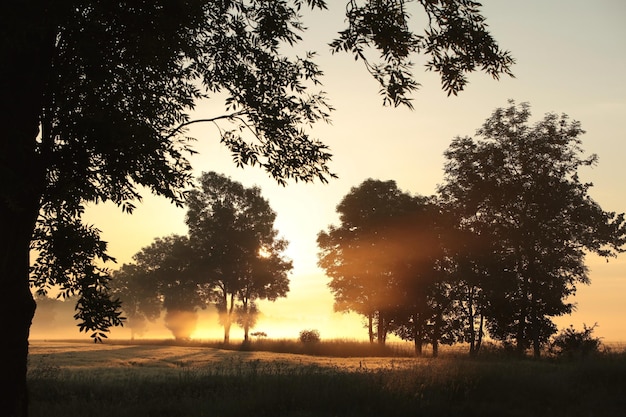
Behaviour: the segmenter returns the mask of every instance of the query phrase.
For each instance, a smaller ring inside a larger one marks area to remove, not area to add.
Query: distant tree
[[[120,325],[119,304],[109,298],[107,271],[92,268],[92,264],[109,258],[100,239],[90,241],[97,251],[84,247],[82,216],[84,203],[110,201],[131,212],[141,186],[178,204],[191,176],[186,154],[191,148],[183,133],[188,125],[199,121],[228,124],[219,130],[222,142],[232,151],[237,165],[260,165],[279,182],[333,178],[327,166],[330,156],[327,148],[304,131],[309,124],[327,119],[330,109],[322,92],[309,93],[322,75],[310,56],[287,58],[284,46],[300,42],[301,7],[326,8],[323,0],[301,0],[262,2],[188,0],[184,1],[116,2],[97,0],[62,2],[33,0],[8,3],[0,11],[0,92],[0,124],[5,127],[0,137],[0,217],[2,233],[0,271],[5,297],[0,300],[0,314],[16,318],[7,326],[5,349],[11,360],[0,373],[7,388],[0,398],[0,407],[11,416],[27,415],[26,376],[28,348],[28,332],[36,304],[29,289],[30,241],[42,246],[58,237],[57,228],[63,229],[72,250],[57,252],[49,259],[63,266],[76,261],[75,279],[43,275],[41,269],[35,272],[36,285],[59,284],[78,294],[77,315],[82,330],[91,332],[97,342],[111,326]],[[417,87],[409,78],[410,51],[431,55],[428,68],[441,74],[444,89],[455,94],[465,83],[464,73],[480,68],[493,76],[510,73],[511,57],[500,50],[488,32],[477,3],[468,1],[420,2],[428,17],[429,27],[424,37],[409,32],[404,0],[367,1],[364,6],[348,1],[348,29],[332,47],[351,51],[362,59],[361,48],[371,44],[387,64],[366,66],[382,84],[391,103],[409,103],[405,95]],[[197,101],[222,91],[227,99],[225,112],[190,121],[189,115]],[[72,255],[82,251],[89,255],[84,263]],[[252,132],[249,142],[241,132]]]
[[[583,331],[578,331],[571,325],[567,328],[561,330],[550,342],[550,350],[553,354],[570,358],[579,357],[583,358],[591,355],[599,353],[602,344],[601,339],[593,336],[593,332],[597,326],[597,323],[589,327],[583,323]]]
[[[485,308],[487,307],[486,290],[491,282],[489,271],[497,270],[493,264],[496,260],[489,250],[489,236],[480,235],[473,230],[472,223],[465,218],[458,212],[458,208],[448,202],[445,206],[448,213],[448,218],[451,222],[446,230],[445,249],[445,281],[449,288],[448,296],[453,305],[450,306],[456,317],[457,325],[462,333],[461,340],[469,344],[469,354],[473,356],[479,353],[486,332],[485,321]]]
[[[209,299],[198,278],[198,271],[194,253],[187,237],[178,235],[172,235],[162,238],[156,238],[152,244],[143,248],[132,257],[135,263],[123,265],[113,276],[121,280],[113,286],[113,293],[118,294],[130,319],[137,318],[152,321],[160,316],[161,311],[166,311],[165,324],[177,340],[187,340],[195,329],[198,308],[206,308]]]
[[[390,239],[398,249],[392,251],[398,303],[393,315],[392,329],[395,334],[405,340],[414,341],[416,356],[422,355],[423,343],[432,343],[434,356],[438,353],[439,342],[450,344],[458,340],[458,315],[452,294],[453,284],[448,281],[447,258],[450,245],[454,243],[451,223],[448,215],[435,198],[415,196],[403,216],[394,222]]]
[[[318,330],[314,329],[309,329],[311,330],[304,330],[300,331],[299,336],[299,341],[304,344],[310,344],[319,343],[321,339],[320,337],[320,333]]]
[[[193,248],[202,272],[202,284],[211,287],[214,301],[220,314],[220,321],[224,328],[224,342],[228,343],[230,339],[230,328],[233,321],[237,302],[241,303],[242,312],[249,314],[252,303],[258,299],[274,300],[279,297],[284,297],[290,288],[287,274],[292,268],[292,263],[283,257],[282,252],[287,247],[287,242],[279,237],[274,225],[276,214],[271,208],[267,200],[262,197],[258,187],[247,188],[225,176],[212,172],[201,174],[198,187],[190,191],[187,200],[188,210],[186,216],[190,243]],[[247,341],[249,326],[244,325],[245,337]]]
[[[404,245],[407,241],[405,232],[414,203],[413,197],[397,188],[395,181],[384,181],[369,179],[349,191],[336,208],[340,218],[340,226],[329,225],[328,231],[321,231],[317,237],[319,265],[331,279],[328,285],[334,295],[336,311],[353,311],[366,317],[370,342],[374,341],[375,335],[379,344],[384,344],[388,332],[392,313],[402,300],[398,287],[400,279],[397,261],[398,257],[413,249]]]
[[[579,181],[579,168],[596,164],[597,156],[583,157],[579,136],[584,133],[578,122],[570,121],[566,115],[547,114],[544,119],[534,125],[529,125],[530,109],[528,104],[517,105],[511,101],[509,107],[497,109],[476,134],[482,139],[455,138],[446,153],[445,183],[439,190],[445,201],[457,207],[467,228],[489,240],[482,248],[493,260],[476,264],[490,279],[482,281],[490,335],[505,342],[515,341],[519,353],[532,346],[535,355],[539,356],[543,345],[556,330],[551,317],[571,313],[573,306],[565,300],[576,292],[576,284],[588,284],[589,280],[584,262],[586,252],[590,251],[607,258],[623,251],[626,238],[624,215],[604,211],[587,193],[592,184]]]
[[[239,296],[240,305],[238,323],[244,330],[244,341],[249,341],[249,330],[255,327],[259,311],[255,300],[263,299],[274,301],[279,297],[285,297],[289,289],[289,280],[287,274],[292,268],[292,264],[290,260],[285,259],[282,253],[287,247],[288,242],[283,239],[274,239],[273,244],[265,243],[257,257],[253,260],[251,273],[244,278]]]
[[[254,301],[249,301],[243,302],[240,305],[236,307],[236,319],[237,325],[244,329],[244,342],[248,342],[250,333],[248,332],[255,327],[258,319],[259,313],[258,307]]]
[[[119,299],[122,303],[122,309],[123,313],[126,318],[126,325],[131,329],[131,340],[137,335],[142,336],[145,330],[148,322],[152,322],[159,318],[162,311],[162,302],[158,295],[158,288],[150,273],[141,266],[132,263],[123,265],[117,270],[112,272],[111,295]]]

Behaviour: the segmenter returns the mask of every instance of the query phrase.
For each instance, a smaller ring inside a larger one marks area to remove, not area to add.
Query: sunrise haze
[[[497,107],[506,107],[508,99],[531,104],[532,122],[541,120],[546,112],[564,113],[581,122],[584,131],[582,147],[588,155],[595,153],[599,158],[598,166],[581,170],[581,180],[594,182],[589,194],[607,211],[626,212],[626,173],[624,161],[626,154],[626,53],[626,3],[622,1],[515,1],[492,0],[481,2],[491,33],[503,49],[510,50],[517,63],[512,67],[515,78],[503,77],[499,82],[482,73],[470,74],[469,85],[457,96],[447,97],[436,74],[425,72],[420,56],[415,58],[415,77],[423,86],[412,96],[414,109],[383,107],[376,83],[361,64],[346,54],[332,55],[327,44],[343,23],[341,2],[332,2],[330,11],[307,14],[305,23],[310,29],[303,34],[303,49],[318,51],[317,61],[324,73],[323,86],[335,111],[331,114],[332,124],[313,125],[312,135],[329,146],[333,155],[331,169],[340,177],[325,184],[317,182],[311,184],[293,183],[283,188],[257,167],[235,168],[228,151],[219,142],[219,131],[211,124],[193,124],[187,134],[198,139],[194,147],[199,153],[191,159],[196,176],[205,171],[216,171],[248,186],[258,185],[277,214],[276,228],[290,243],[287,254],[294,264],[288,296],[273,302],[260,302],[262,316],[256,328],[272,337],[296,337],[301,329],[317,328],[323,338],[368,338],[359,316],[334,313],[332,296],[327,286],[329,280],[317,265],[316,234],[339,221],[335,208],[348,191],[366,179],[395,180],[401,190],[414,194],[432,195],[443,180],[444,153],[455,136],[472,136]],[[108,266],[114,269],[131,260],[131,256],[158,237],[188,233],[184,222],[185,210],[146,193],[133,215],[123,214],[119,208],[108,204],[88,207],[85,219],[99,228],[111,254],[119,262]],[[598,324],[595,334],[609,341],[626,341],[626,254],[608,260],[592,256],[587,257],[591,286],[579,285],[574,300],[578,306],[575,314],[555,319],[559,327]],[[215,100],[198,104],[196,117],[209,117],[223,114],[222,102]],[[200,324],[195,336],[203,338],[220,337],[217,320]],[[113,329],[112,337],[126,337],[127,329]],[[233,340],[242,337],[241,329],[232,328]],[[157,337],[147,332],[144,337]]]

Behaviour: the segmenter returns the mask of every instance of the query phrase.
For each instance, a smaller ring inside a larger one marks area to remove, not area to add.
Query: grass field
[[[411,358],[409,352],[397,347],[375,356],[370,353],[368,344],[326,341],[307,348],[295,342],[276,341],[240,349],[220,349],[218,344],[202,344],[179,346],[160,342],[136,344],[111,341],[103,344],[63,341],[31,341],[29,364],[30,408],[32,417],[109,416],[182,416],[499,416],[626,416],[626,356],[623,352],[607,353],[591,358],[571,360],[513,358],[496,352],[472,359],[455,351],[444,352],[439,358]]]

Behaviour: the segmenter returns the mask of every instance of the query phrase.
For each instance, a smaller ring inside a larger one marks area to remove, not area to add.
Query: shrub
[[[579,357],[583,357],[600,352],[601,343],[600,338],[593,337],[592,334],[597,324],[590,327],[583,324],[583,331],[577,331],[572,325],[568,328],[562,330],[558,335],[554,337],[550,345],[550,351],[558,356]]]
[[[252,332],[250,335],[257,338],[258,339],[267,338],[267,333],[265,332],[259,331],[255,331],[257,332]]]
[[[313,329],[311,330],[304,330],[300,331],[299,335],[299,339],[301,343],[308,344],[320,342],[320,334],[318,330]]]

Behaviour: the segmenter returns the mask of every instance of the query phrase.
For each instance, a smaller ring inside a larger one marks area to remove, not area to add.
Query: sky
[[[469,84],[458,96],[447,97],[436,74],[425,72],[423,57],[415,57],[414,77],[423,86],[412,96],[414,109],[383,107],[378,87],[362,65],[347,54],[332,55],[327,44],[344,25],[342,13],[345,2],[335,0],[328,11],[308,13],[304,22],[310,29],[303,34],[303,49],[318,52],[317,61],[324,73],[323,88],[335,110],[331,115],[332,124],[316,124],[310,133],[329,146],[333,155],[330,169],[340,177],[327,183],[291,183],[283,188],[258,168],[235,168],[229,153],[219,142],[218,131],[211,125],[193,124],[188,134],[199,139],[193,147],[200,153],[191,159],[195,172],[216,171],[248,186],[258,185],[277,215],[276,226],[280,235],[290,242],[286,255],[293,260],[294,268],[290,276],[290,291],[286,298],[260,304],[262,316],[256,328],[274,338],[295,338],[302,329],[319,329],[322,338],[367,339],[367,332],[359,315],[333,313],[333,298],[327,286],[329,280],[317,266],[316,234],[339,221],[335,207],[351,189],[367,179],[395,180],[399,188],[414,195],[432,195],[443,180],[443,154],[456,136],[472,136],[496,108],[508,106],[508,99],[531,104],[532,122],[540,121],[547,112],[563,113],[580,122],[586,133],[581,137],[586,154],[598,154],[599,165],[581,171],[581,180],[594,183],[589,193],[606,211],[626,212],[626,171],[623,166],[626,153],[626,27],[626,2],[619,0],[550,0],[484,0],[482,10],[492,34],[502,48],[510,51],[517,62],[512,68],[515,78],[505,76],[498,81],[481,72],[470,75]],[[115,269],[156,238],[172,234],[186,234],[185,211],[147,192],[132,216],[109,204],[88,207],[85,219],[99,228],[118,264],[108,266]],[[559,328],[598,324],[594,334],[608,341],[626,341],[626,253],[608,261],[589,255],[587,262],[591,284],[579,286],[574,301],[578,306],[574,314],[554,319]],[[220,332],[215,319],[202,320],[194,336],[201,338],[220,338]],[[210,100],[197,105],[197,117],[212,117],[223,113],[222,102]],[[421,11],[414,5],[415,29],[423,22]],[[124,337],[126,330],[114,329],[111,337]],[[231,339],[240,337],[241,330],[233,327]],[[144,337],[158,337],[155,331]]]

